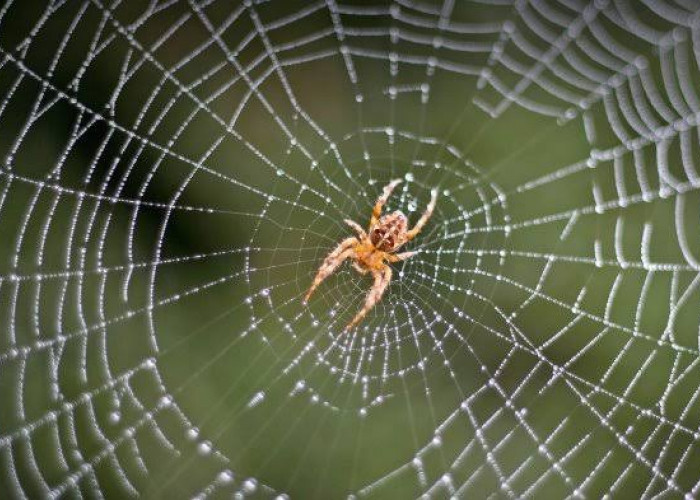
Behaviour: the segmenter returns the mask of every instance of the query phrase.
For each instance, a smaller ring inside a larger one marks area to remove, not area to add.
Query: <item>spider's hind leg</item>
[[[377,200],[374,206],[370,222],[370,228],[376,224],[380,216],[384,206],[393,191],[402,181],[402,179],[393,179],[389,184],[385,186],[382,193]]]
[[[358,233],[359,238],[366,238],[367,234],[363,228],[356,222],[350,219],[345,219],[344,222]]]
[[[406,233],[406,240],[409,241],[419,234],[422,229],[426,224],[432,215],[436,205],[438,193],[438,189],[433,189],[431,192],[431,199],[425,211],[419,220],[416,224],[411,230]]]

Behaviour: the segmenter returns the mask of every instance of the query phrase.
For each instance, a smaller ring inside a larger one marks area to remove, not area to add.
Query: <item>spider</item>
[[[333,273],[346,259],[351,258],[353,267],[361,274],[371,273],[374,280],[373,284],[366,297],[364,306],[344,329],[345,333],[360,322],[366,315],[381,299],[392,278],[392,269],[386,262],[393,263],[405,260],[415,255],[417,251],[411,251],[395,254],[403,245],[419,234],[433,213],[437,199],[437,189],[432,190],[431,199],[425,211],[412,229],[408,230],[408,219],[401,210],[381,216],[382,210],[395,187],[401,183],[401,179],[394,179],[386,186],[374,205],[367,233],[357,222],[347,219],[344,222],[357,232],[358,236],[346,238],[332,251],[328,254],[319,268],[310,288],[303,301],[306,305],[310,297],[323,280]]]

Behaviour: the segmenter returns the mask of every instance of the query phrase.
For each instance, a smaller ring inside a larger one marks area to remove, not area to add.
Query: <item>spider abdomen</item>
[[[396,211],[381,218],[376,226],[370,232],[370,239],[375,248],[380,251],[389,252],[395,250],[402,245],[401,235],[405,234],[407,227],[407,218],[402,212]]]
[[[395,243],[395,239],[392,233],[386,229],[378,228],[371,232],[371,240],[376,249],[383,251],[387,251],[393,248]]]

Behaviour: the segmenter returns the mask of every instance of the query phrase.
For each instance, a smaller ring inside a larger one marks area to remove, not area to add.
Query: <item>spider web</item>
[[[115,497],[143,495],[330,498],[635,496],[700,496],[700,241],[699,220],[700,15],[695,0],[359,1],[91,1],[7,2],[0,11],[0,228],[2,256],[0,263],[0,490],[5,497]],[[394,267],[394,279],[382,300],[349,335],[340,331],[361,305],[372,282],[346,265],[325,281],[307,307],[300,302],[325,254],[350,233],[343,218],[366,224],[377,193],[393,178],[403,179],[385,209],[404,211],[414,224],[437,188],[438,208],[422,233],[405,248],[420,253]]]

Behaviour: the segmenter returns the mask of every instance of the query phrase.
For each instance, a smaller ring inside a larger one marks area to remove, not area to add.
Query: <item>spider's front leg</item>
[[[359,242],[355,237],[349,237],[341,242],[332,252],[327,255],[320,267],[303,301],[306,304],[316,288],[317,288],[322,281],[330,275],[342,264],[344,260],[350,257],[354,251],[353,246]]]
[[[345,328],[345,332],[349,331],[354,326],[362,320],[366,315],[381,299],[391,280],[392,275],[392,271],[389,266],[385,266],[382,270],[372,272],[374,279],[373,285],[366,297],[365,304],[352,320]]]

